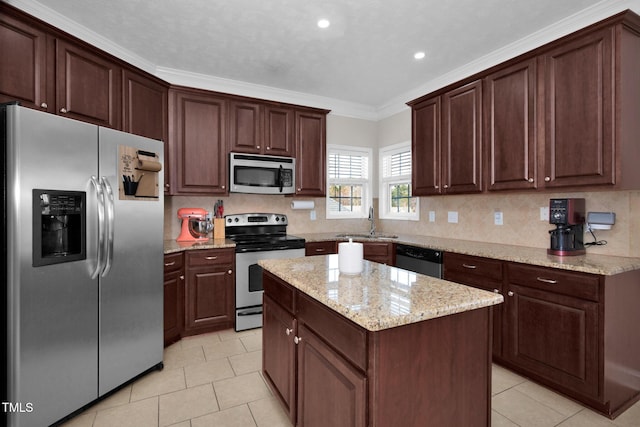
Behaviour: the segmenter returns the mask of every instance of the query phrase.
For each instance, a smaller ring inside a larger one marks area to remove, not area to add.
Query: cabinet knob
[[[533,178],[529,178],[528,181],[529,183],[533,183],[534,181],[534,179]]]
[[[495,293],[499,293],[501,292],[497,289],[493,289],[493,292]]]
[[[294,342],[295,344],[299,344],[302,340],[303,339],[297,336],[294,337]]]
[[[546,182],[550,182],[551,180],[551,178],[547,176],[547,177],[544,178],[545,183]]]
[[[222,189],[224,190],[226,188],[225,185],[222,185],[221,188]]]
[[[294,331],[290,328],[286,328],[285,332],[287,336],[288,335],[289,335]]]
[[[512,297],[513,295],[514,297],[514,293],[512,291],[508,291],[508,296]]]
[[[60,109],[61,114],[62,113],[66,113],[68,112],[66,108],[65,109],[64,107]]]
[[[233,270],[229,269],[228,272],[229,275],[233,274]]]
[[[184,275],[180,275],[182,276],[179,276],[180,280],[184,280],[185,276]]]
[[[266,150],[270,150],[270,147],[266,147]]]
[[[46,102],[42,102],[44,103],[41,103],[40,107],[44,109],[48,108],[48,104]]]
[[[442,187],[445,189],[449,188],[450,187],[446,184]]]
[[[297,188],[297,191],[301,191],[301,188]]]
[[[435,189],[439,189],[439,185],[435,185],[434,187]]]
[[[261,148],[260,145],[257,145],[256,148],[259,149]]]

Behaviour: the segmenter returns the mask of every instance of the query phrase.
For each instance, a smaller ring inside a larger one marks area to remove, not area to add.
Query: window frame
[[[410,141],[399,143],[379,148],[378,153],[378,174],[379,180],[378,184],[379,202],[379,218],[384,219],[407,220],[416,221],[420,221],[420,201],[418,196],[410,196],[415,199],[416,209],[416,213],[410,213],[392,212],[391,207],[389,190],[389,186],[393,184],[408,184],[412,189],[412,182],[411,171],[405,175],[390,177],[384,177],[384,162],[385,158],[404,152],[409,151],[413,165],[413,154]]]
[[[369,147],[327,144],[326,179],[326,183],[327,193],[325,199],[325,213],[326,219],[356,219],[367,218],[370,206],[372,206],[372,172],[373,150]],[[330,177],[330,157],[332,153],[337,153],[345,155],[360,155],[367,158],[367,177],[355,179],[351,178],[338,179]],[[336,183],[346,185],[353,184],[362,185],[362,212],[356,212],[351,211],[337,212],[330,210],[331,197],[330,192],[331,185]]]

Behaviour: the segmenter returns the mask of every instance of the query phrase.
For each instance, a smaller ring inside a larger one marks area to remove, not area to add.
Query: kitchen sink
[[[375,233],[372,235],[368,233],[340,233],[335,236],[339,238],[364,239],[395,239],[399,237],[396,235],[381,233]]]

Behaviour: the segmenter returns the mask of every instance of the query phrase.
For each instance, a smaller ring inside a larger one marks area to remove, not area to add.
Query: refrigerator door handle
[[[101,275],[103,277],[107,276],[112,266],[113,261],[114,241],[114,231],[115,227],[114,220],[114,196],[112,188],[107,178],[103,176],[101,180],[105,190],[106,232],[107,237],[106,242],[106,250],[105,259],[106,263],[103,271]]]
[[[103,253],[105,224],[104,211],[104,196],[103,189],[96,176],[91,176],[91,182],[95,188],[98,205],[97,214],[98,212],[98,238],[96,266],[94,271],[91,276],[92,279],[97,278],[103,268]]]

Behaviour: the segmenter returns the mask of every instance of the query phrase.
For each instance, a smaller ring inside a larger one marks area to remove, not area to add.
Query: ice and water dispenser
[[[34,189],[33,194],[33,267],[86,259],[86,192],[80,192]]]

